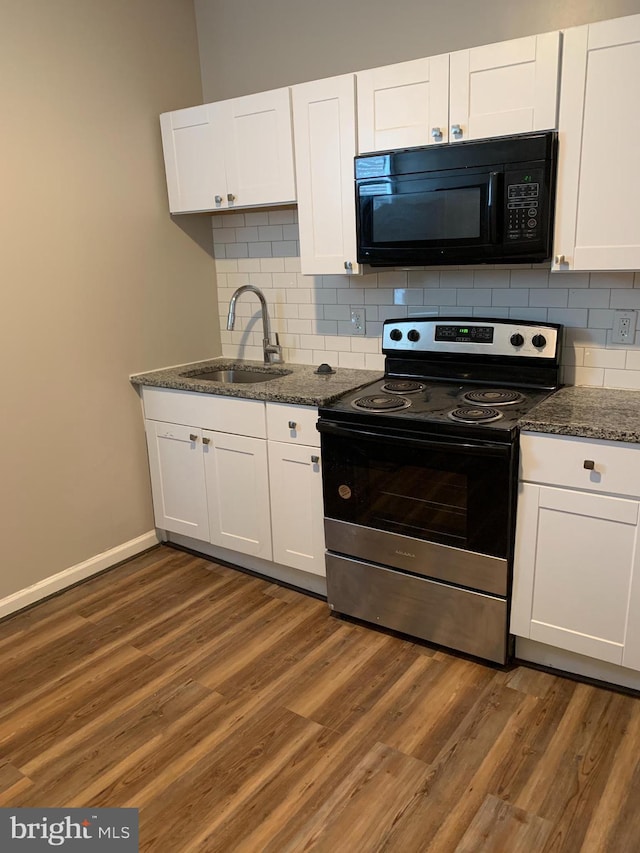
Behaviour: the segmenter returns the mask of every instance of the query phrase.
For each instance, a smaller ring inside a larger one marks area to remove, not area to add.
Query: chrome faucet
[[[233,330],[235,321],[235,313],[236,303],[240,295],[246,292],[251,292],[255,293],[260,301],[261,305],[263,332],[263,350],[264,364],[283,363],[282,348],[279,343],[279,338],[277,332],[275,335],[275,345],[270,342],[270,324],[265,297],[260,289],[250,284],[239,287],[233,294],[230,301],[227,322],[227,330]]]

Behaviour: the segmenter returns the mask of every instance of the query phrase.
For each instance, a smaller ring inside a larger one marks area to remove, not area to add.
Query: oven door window
[[[355,434],[353,438],[322,435],[325,516],[339,520],[419,539],[435,542],[500,557],[506,557],[509,528],[510,474],[509,449],[497,455],[486,456],[460,449],[430,449],[427,442],[419,448],[414,441],[408,447],[399,442],[364,439]]]

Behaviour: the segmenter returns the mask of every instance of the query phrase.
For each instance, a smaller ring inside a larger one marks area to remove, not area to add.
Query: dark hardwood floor
[[[640,851],[640,699],[522,667],[500,670],[330,616],[324,602],[163,546],[0,623],[0,806],[127,806],[140,808],[141,851],[206,851],[367,853],[373,851],[420,852]]]

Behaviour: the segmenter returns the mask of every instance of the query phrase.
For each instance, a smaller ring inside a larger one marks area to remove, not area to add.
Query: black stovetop
[[[481,383],[456,383],[415,379],[425,387],[416,393],[391,394],[386,391],[385,383],[398,381],[396,377],[388,377],[352,392],[320,409],[320,418],[353,424],[365,429],[371,427],[445,434],[451,436],[485,438],[501,442],[513,440],[517,432],[517,423],[521,417],[553,392],[549,390],[507,389]],[[502,391],[515,391],[521,399],[514,403],[503,405],[496,401]],[[482,404],[467,401],[463,396],[469,392],[485,392]],[[355,403],[364,399],[370,400],[375,409],[362,409]],[[474,420],[489,411],[500,416],[491,420]],[[391,406],[395,401],[406,404],[404,408],[378,410],[384,406]],[[452,412],[461,409],[464,420],[452,419]],[[473,422],[467,422],[467,418],[473,418]]]

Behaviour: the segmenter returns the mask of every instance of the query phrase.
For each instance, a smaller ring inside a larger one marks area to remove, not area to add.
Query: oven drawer
[[[508,564],[506,559],[478,553],[337,520],[325,517],[325,539],[327,549],[366,561],[370,561],[411,573],[506,597],[508,588]]]
[[[640,445],[568,436],[552,436],[525,432],[520,435],[521,456],[520,467],[520,479],[524,481],[587,490],[591,492],[603,492],[634,497],[640,496]]]
[[[503,664],[506,660],[508,611],[507,600],[413,576],[349,558],[326,554],[328,604],[334,611],[466,653]]]

